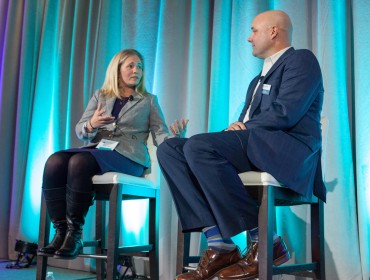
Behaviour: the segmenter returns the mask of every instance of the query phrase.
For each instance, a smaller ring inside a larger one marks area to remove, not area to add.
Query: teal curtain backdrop
[[[249,81],[261,71],[262,61],[252,56],[250,45],[247,41],[252,20],[256,14],[269,9],[282,9],[290,15],[294,26],[293,47],[311,49],[319,60],[324,77],[325,97],[323,113],[330,121],[327,156],[324,169],[329,198],[325,206],[325,229],[326,271],[328,279],[370,279],[370,126],[368,118],[370,86],[370,32],[368,26],[370,15],[370,2],[366,0],[163,0],[104,0],[0,0],[0,185],[1,189],[0,234],[0,258],[15,259],[14,245],[16,239],[37,242],[43,166],[48,156],[55,151],[84,144],[75,137],[74,129],[92,93],[102,85],[107,65],[114,54],[123,48],[136,48],[145,56],[147,89],[157,95],[168,123],[180,117],[190,118],[188,136],[200,133],[221,130],[238,117],[242,107]],[[173,279],[175,274],[177,217],[168,189],[162,178],[160,210],[160,279]],[[305,206],[297,209],[279,209],[278,231],[286,239],[294,261],[311,257],[304,240],[310,229],[305,222],[310,214]],[[121,236],[130,243],[137,244],[148,238],[145,234],[147,212],[147,202],[124,204],[123,216],[126,221]],[[87,259],[77,259],[60,265],[85,270],[94,270],[94,264]],[[84,233],[87,238],[93,234],[94,212],[92,208],[88,215]],[[233,239],[243,248],[245,236],[241,234]],[[199,236],[195,236],[194,251],[198,248]]]

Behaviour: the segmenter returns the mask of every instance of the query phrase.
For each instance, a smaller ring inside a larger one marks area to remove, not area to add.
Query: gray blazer
[[[102,95],[98,89],[90,100],[84,113],[75,128],[76,133],[78,138],[84,140],[89,140],[90,143],[83,147],[96,146],[101,139],[104,138],[119,142],[115,149],[118,152],[128,158],[146,167],[150,166],[150,160],[146,142],[150,132],[152,133],[153,141],[156,146],[160,144],[166,139],[172,137],[170,134],[156,96],[151,94],[143,96],[135,92],[133,95],[133,100],[129,100],[119,113],[119,117],[116,121],[116,127],[111,124],[98,128],[96,132],[92,133],[87,133],[86,129],[86,125],[93,115],[97,108],[99,103],[102,103],[102,109],[106,109],[106,114],[111,114],[116,98],[114,97],[107,97]]]

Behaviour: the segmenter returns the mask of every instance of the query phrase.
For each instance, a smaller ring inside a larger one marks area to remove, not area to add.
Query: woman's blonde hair
[[[135,87],[135,91],[142,95],[148,94],[145,87],[145,74],[144,61],[143,57],[137,50],[131,49],[126,49],[117,53],[111,60],[106,71],[105,79],[103,85],[101,89],[102,93],[108,96],[112,96],[114,95],[118,98],[122,98],[120,94],[119,86],[120,72],[120,66],[124,63],[127,58],[135,55],[141,60],[142,68],[142,76],[139,84]]]

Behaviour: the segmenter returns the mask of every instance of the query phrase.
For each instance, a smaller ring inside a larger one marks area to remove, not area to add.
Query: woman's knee
[[[84,175],[87,174],[94,173],[97,168],[99,167],[94,157],[90,153],[86,152],[80,152],[82,153],[77,153],[72,156],[69,161],[68,168],[69,175],[72,175],[77,176],[80,174]]]
[[[44,189],[51,188],[55,188],[56,185],[63,185],[66,181],[68,169],[68,161],[69,157],[62,153],[59,152],[52,154],[47,160],[45,164],[43,175],[43,187]]]
[[[46,172],[48,173],[52,173],[66,169],[68,166],[68,157],[66,157],[63,153],[57,152],[53,154],[47,159],[47,160],[45,164],[44,173]]]

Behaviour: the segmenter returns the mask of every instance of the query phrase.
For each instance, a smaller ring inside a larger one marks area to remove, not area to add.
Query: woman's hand
[[[91,130],[93,130],[105,125],[112,123],[116,120],[115,119],[113,116],[102,116],[105,114],[106,110],[104,109],[102,109],[102,105],[103,104],[99,103],[97,108],[92,117],[88,122],[90,127],[87,127]]]
[[[181,137],[181,138],[185,137],[187,126],[189,120],[185,119],[181,119],[181,123],[177,120],[169,126],[169,128],[171,132],[174,136]]]

